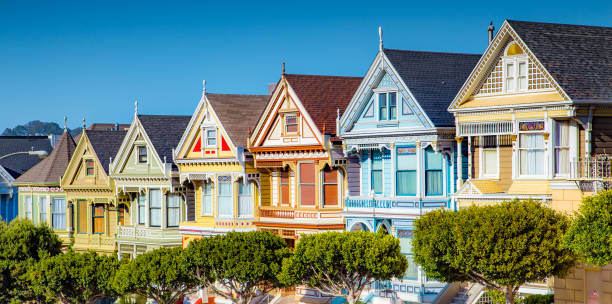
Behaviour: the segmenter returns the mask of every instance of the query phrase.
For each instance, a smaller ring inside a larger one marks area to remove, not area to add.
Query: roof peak
[[[283,74],[286,76],[294,76],[317,77],[326,77],[345,78],[364,78],[361,76],[350,76],[332,75],[321,75],[303,74]]]
[[[471,55],[482,56],[482,54],[474,53],[468,53],[452,52],[432,51],[412,50],[404,50],[398,49],[384,48],[383,51],[390,51],[409,52],[415,53],[432,54],[439,54],[458,55]]]
[[[509,23],[514,22],[520,23],[537,24],[556,25],[565,26],[586,27],[595,28],[599,28],[612,29],[612,27],[600,26],[592,25],[574,24],[564,23],[546,22],[528,21],[520,20],[506,19],[505,21]]]

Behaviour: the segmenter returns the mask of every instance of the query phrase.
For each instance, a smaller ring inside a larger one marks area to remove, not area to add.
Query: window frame
[[[383,155],[384,155],[383,151],[375,149],[374,149],[370,151],[370,191],[371,191],[375,194],[384,194],[384,160]],[[381,186],[380,192],[376,192],[374,188],[374,174],[375,170],[376,172],[380,171],[381,178],[380,179]],[[380,169],[374,169],[374,153],[376,152],[380,153]]]
[[[340,206],[340,201],[339,203],[341,197],[340,192],[341,188],[340,179],[340,174],[338,168],[330,167],[332,166],[327,165],[320,171],[321,177],[321,187],[320,191],[321,195],[321,204],[320,204],[322,208],[336,208]],[[331,204],[326,203],[326,186],[335,186],[335,193],[336,199],[335,203]],[[330,182],[326,181],[326,170],[332,171],[335,176],[335,182]]]
[[[554,120],[553,123],[552,146],[553,146],[552,152],[553,166],[553,176],[557,178],[566,178],[570,176],[571,167],[569,165],[571,157],[572,151],[571,147],[572,131],[572,124],[570,120]],[[557,151],[562,150],[567,151],[567,158],[568,165],[566,173],[558,173],[557,163]],[[558,126],[565,123],[567,130],[567,146],[561,146],[557,144],[559,132]]]
[[[96,234],[101,235],[105,234],[106,229],[104,221],[106,208],[104,204],[103,204],[97,203],[99,204],[94,204],[92,205],[91,214],[91,218],[92,228],[91,230],[92,234]],[[102,227],[103,225],[103,231],[99,232],[96,232],[96,219],[100,219],[101,218],[103,222]],[[102,209],[102,215],[96,215],[96,209],[99,207],[103,208]]]
[[[429,197],[444,196],[445,189],[445,178],[444,174],[445,170],[445,158],[442,152],[440,151],[436,153],[432,148],[423,149],[424,167],[424,183],[423,183],[425,190],[425,196]],[[429,193],[428,188],[428,172],[440,172],[440,188],[441,192]],[[440,169],[428,169],[428,162],[427,155],[428,153],[439,154],[441,155],[440,161],[441,161],[440,165]]]
[[[86,176],[94,176],[95,174],[95,163],[93,159],[84,159],[86,171]],[[90,172],[90,168],[91,170],[91,175]],[[91,168],[90,166],[91,163]]]
[[[202,182],[201,187],[200,185],[201,191],[201,216],[213,216],[214,214],[214,206],[213,202],[214,194],[214,184],[211,180],[210,182]],[[206,203],[207,199],[207,197],[210,197],[210,208],[208,208],[208,204]],[[210,212],[207,211],[207,209],[210,209]],[[210,189],[206,188],[210,187]]]
[[[544,123],[544,127],[542,130],[538,130],[522,131],[519,128],[516,145],[516,149],[517,177],[520,179],[546,179],[548,170],[548,165],[546,162],[546,157],[547,145],[545,137],[546,129],[547,126],[545,121],[541,120],[536,120],[522,121],[517,121],[517,125],[523,122],[540,122]],[[543,151],[543,156],[542,163],[545,167],[541,175],[523,174],[521,171],[521,150],[539,150]],[[543,144],[541,148],[537,149],[533,149],[521,148],[521,135],[538,135],[542,136]]]
[[[528,91],[529,79],[529,58],[524,54],[519,54],[515,55],[505,55],[502,59],[502,93],[520,93]],[[514,89],[512,90],[509,89],[507,83],[507,79],[511,77],[514,85]],[[514,68],[513,75],[509,75],[507,67],[509,64],[513,64]],[[520,72],[520,64],[525,64],[525,75],[521,77]],[[520,85],[520,79],[524,76],[525,82],[525,87],[521,89],[519,85]],[[504,54],[507,52],[507,48],[504,50]]]
[[[32,195],[26,195],[24,196],[26,204],[24,212],[24,216],[25,218],[31,220],[33,223],[34,217],[33,219],[34,212],[33,214],[34,208],[34,196]]]
[[[312,208],[316,208],[317,202],[316,183],[317,173],[316,166],[314,162],[308,161],[298,162],[297,166],[298,168],[297,174],[298,176],[298,188],[299,202],[299,206],[302,207]],[[307,165],[305,164],[312,165],[313,171],[312,173],[313,175],[312,183],[306,183],[302,182],[302,165]],[[311,187],[315,193],[313,193],[313,200],[312,204],[304,204],[302,198],[302,186]]]
[[[298,112],[289,112],[291,113],[287,113],[283,114],[283,134],[286,135],[298,135],[299,133],[300,125],[299,120],[299,116]],[[295,118],[295,123],[293,124],[292,122],[291,126],[296,125],[295,126],[296,130],[297,131],[293,132],[288,131],[288,127],[290,126],[287,122],[288,118]]]
[[[279,202],[280,206],[291,206],[291,170],[289,167],[285,167],[280,169],[279,172],[279,183],[280,187],[279,196]],[[287,198],[286,196],[287,203],[285,204],[284,202],[285,196],[283,196],[283,188],[286,187],[287,189]],[[282,176],[286,173],[286,183],[283,182],[284,177]]]
[[[65,230],[66,228],[67,221],[66,216],[66,202],[65,198],[59,197],[51,197],[51,221],[50,223],[54,230]],[[55,218],[56,215],[61,216],[63,216],[63,227],[56,227]],[[63,210],[63,213],[58,213],[54,212],[54,208],[56,201],[62,201],[57,203],[59,204],[63,204],[63,208],[60,209]]]
[[[253,183],[249,181],[245,181],[244,177],[243,179],[238,182],[238,218],[251,218],[253,215],[253,188],[252,190]],[[241,201],[241,198],[245,198],[248,197],[249,201],[248,200],[249,210],[250,210],[248,214],[242,214],[241,210],[244,203],[244,202]],[[247,193],[242,193],[242,187],[246,187],[248,190],[248,196]]]
[[[218,130],[215,125],[215,127],[206,127],[202,128],[202,131],[204,139],[201,143],[202,144],[204,149],[209,148],[217,148],[218,146],[218,138],[219,140]],[[209,144],[209,131],[214,131],[215,144]]]
[[[395,184],[396,189],[395,190],[397,196],[407,196],[412,197],[416,196],[419,191],[417,180],[418,170],[418,159],[416,146],[412,146],[408,145],[409,146],[402,146],[396,147],[395,168],[396,169]],[[399,172],[414,172],[415,178],[414,194],[406,193],[400,193],[399,188],[398,179],[399,181]],[[414,149],[414,152],[407,152],[402,154],[410,155],[414,155],[415,161],[415,169],[411,170],[403,169],[399,169],[398,160],[399,162],[399,154],[398,149]]]
[[[183,196],[178,193],[167,193],[169,194],[165,195],[166,199],[166,227],[169,228],[176,228],[180,226],[181,218],[181,206],[183,202]],[[177,218],[176,225],[170,225],[170,210],[172,209],[177,211]],[[177,202],[177,206],[172,206],[171,208],[170,204],[171,198],[175,198],[176,197]]]
[[[42,195],[40,196],[39,197],[39,223],[47,223],[48,221],[47,202],[47,196]],[[43,217],[43,213],[44,215],[44,220]]]
[[[142,193],[138,193],[137,200],[136,205],[137,203],[137,209],[138,217],[137,221],[138,225],[146,225],[146,209],[147,195]],[[141,222],[141,218],[142,216],[142,220]]]
[[[499,135],[487,135],[490,136],[495,136],[495,147],[485,147],[484,142],[486,136],[479,136],[479,178],[486,179],[499,179],[500,173],[500,154]],[[496,171],[494,174],[486,173],[484,172],[485,164],[485,157],[486,151],[495,151],[496,159]]]
[[[88,234],[89,230],[87,226],[88,220],[87,216],[88,212],[87,211],[89,203],[85,200],[80,199],[76,201],[77,207],[76,218],[77,216],[77,234]],[[84,207],[85,209],[84,214],[86,218],[84,219],[82,218],[81,213],[81,208]],[[85,227],[83,227],[85,231],[82,231],[81,223],[85,223]]]
[[[234,218],[234,183],[231,175],[218,175],[217,178],[217,217],[222,218]],[[231,203],[231,207],[230,214],[221,214],[221,202],[222,198],[229,198]],[[220,183],[225,183],[229,184],[229,188],[230,190],[229,194],[221,194],[222,187]],[[221,178],[230,180],[228,181],[220,181]]]
[[[121,226],[125,226],[125,223],[126,213],[128,216],[129,219],[129,209],[126,204],[122,203],[118,204],[117,213],[118,220],[117,224]],[[121,224],[121,219],[123,219],[124,224]],[[122,211],[123,209],[123,213],[122,215]]]
[[[149,211],[148,209],[149,215],[149,227],[159,228],[163,226],[163,217],[162,213],[163,203],[163,197],[164,195],[162,189],[158,188],[153,188],[155,189],[148,189],[148,193]],[[155,197],[150,193],[153,191],[159,191],[159,206],[153,207],[151,203],[153,197]],[[159,210],[159,224],[157,225],[153,225],[153,210]]]
[[[148,162],[148,150],[146,146],[147,145],[137,145],[137,163],[140,164],[147,164]],[[144,155],[140,152],[142,152],[143,149],[144,151]],[[144,160],[142,159],[144,156]]]

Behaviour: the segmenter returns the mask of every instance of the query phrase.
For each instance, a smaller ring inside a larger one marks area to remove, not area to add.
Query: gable
[[[139,120],[135,118],[127,134],[122,143],[112,167],[112,176],[129,175],[164,175],[165,170],[164,166]],[[139,161],[138,149],[143,146],[146,147],[146,162]]]
[[[64,175],[61,180],[61,188],[67,187],[92,186],[108,186],[110,181],[89,140],[85,132],[83,132]],[[89,160],[93,166],[93,174],[87,174],[87,166]]]

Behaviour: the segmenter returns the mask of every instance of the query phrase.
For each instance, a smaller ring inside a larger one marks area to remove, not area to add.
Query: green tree
[[[33,282],[37,282],[39,293],[43,295],[47,300],[59,299],[63,304],[71,304],[84,303],[91,304],[100,299],[116,297],[118,295],[112,285],[112,281],[119,266],[119,262],[116,255],[111,256],[99,255],[94,252],[78,253],[69,250],[69,252],[41,260],[30,272],[30,277]]]
[[[413,242],[413,249],[416,263],[422,266],[429,278],[447,282],[470,281],[479,283],[490,289],[504,291],[506,303],[512,303],[520,286],[526,282],[542,280],[552,276],[564,276],[575,263],[575,255],[562,245],[563,236],[569,225],[569,221],[566,217],[533,200],[521,201],[515,200],[494,205],[480,207],[474,206],[455,212],[440,210],[429,212],[416,221],[415,236]]]
[[[291,254],[283,239],[269,232],[259,231],[246,232],[248,233],[230,232],[225,235],[204,238],[191,242],[186,250],[190,268],[192,272],[192,276],[200,282],[200,287],[208,288],[216,295],[230,299],[235,303],[242,304],[247,304],[260,293],[265,293],[275,288],[282,286],[277,276],[281,269],[283,259]]]
[[[285,260],[281,276],[281,280],[287,284],[305,284],[310,287],[318,290],[322,293],[335,296],[346,297],[348,303],[353,304],[357,302],[364,288],[375,280],[388,280],[395,277],[401,278],[407,269],[408,264],[407,260],[400,252],[399,240],[390,235],[359,231],[357,232],[328,232],[303,236],[300,240],[291,258]]]
[[[565,238],[565,245],[581,256],[582,260],[586,263],[592,265],[603,266],[612,262],[612,191],[606,191],[594,196],[585,198],[576,213],[571,226]]]
[[[53,256],[61,253],[62,243],[56,234],[47,226],[42,225],[38,226],[33,225],[30,220],[22,219],[14,219],[8,226],[5,222],[0,223],[0,303],[21,303],[37,299],[35,291],[36,286],[36,282],[29,281],[28,271],[39,261],[47,257]]]
[[[120,294],[132,293],[153,299],[160,304],[174,304],[198,286],[198,282],[189,273],[185,263],[185,259],[183,255],[183,249],[179,247],[167,248],[162,248],[164,247],[142,254],[125,264],[121,265],[114,279],[113,285]]]

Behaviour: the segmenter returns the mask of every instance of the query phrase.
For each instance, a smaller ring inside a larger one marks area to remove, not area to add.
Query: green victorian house
[[[191,117],[189,116],[143,115],[135,114],[134,119],[119,149],[110,169],[110,174],[115,183],[115,193],[117,193],[119,218],[116,236],[119,258],[131,258],[148,251],[161,247],[181,246],[181,236],[179,232],[179,223],[187,219],[187,201],[194,199],[193,190],[180,184],[177,168],[172,161],[172,150],[178,143]],[[194,214],[193,209],[189,214]]]

